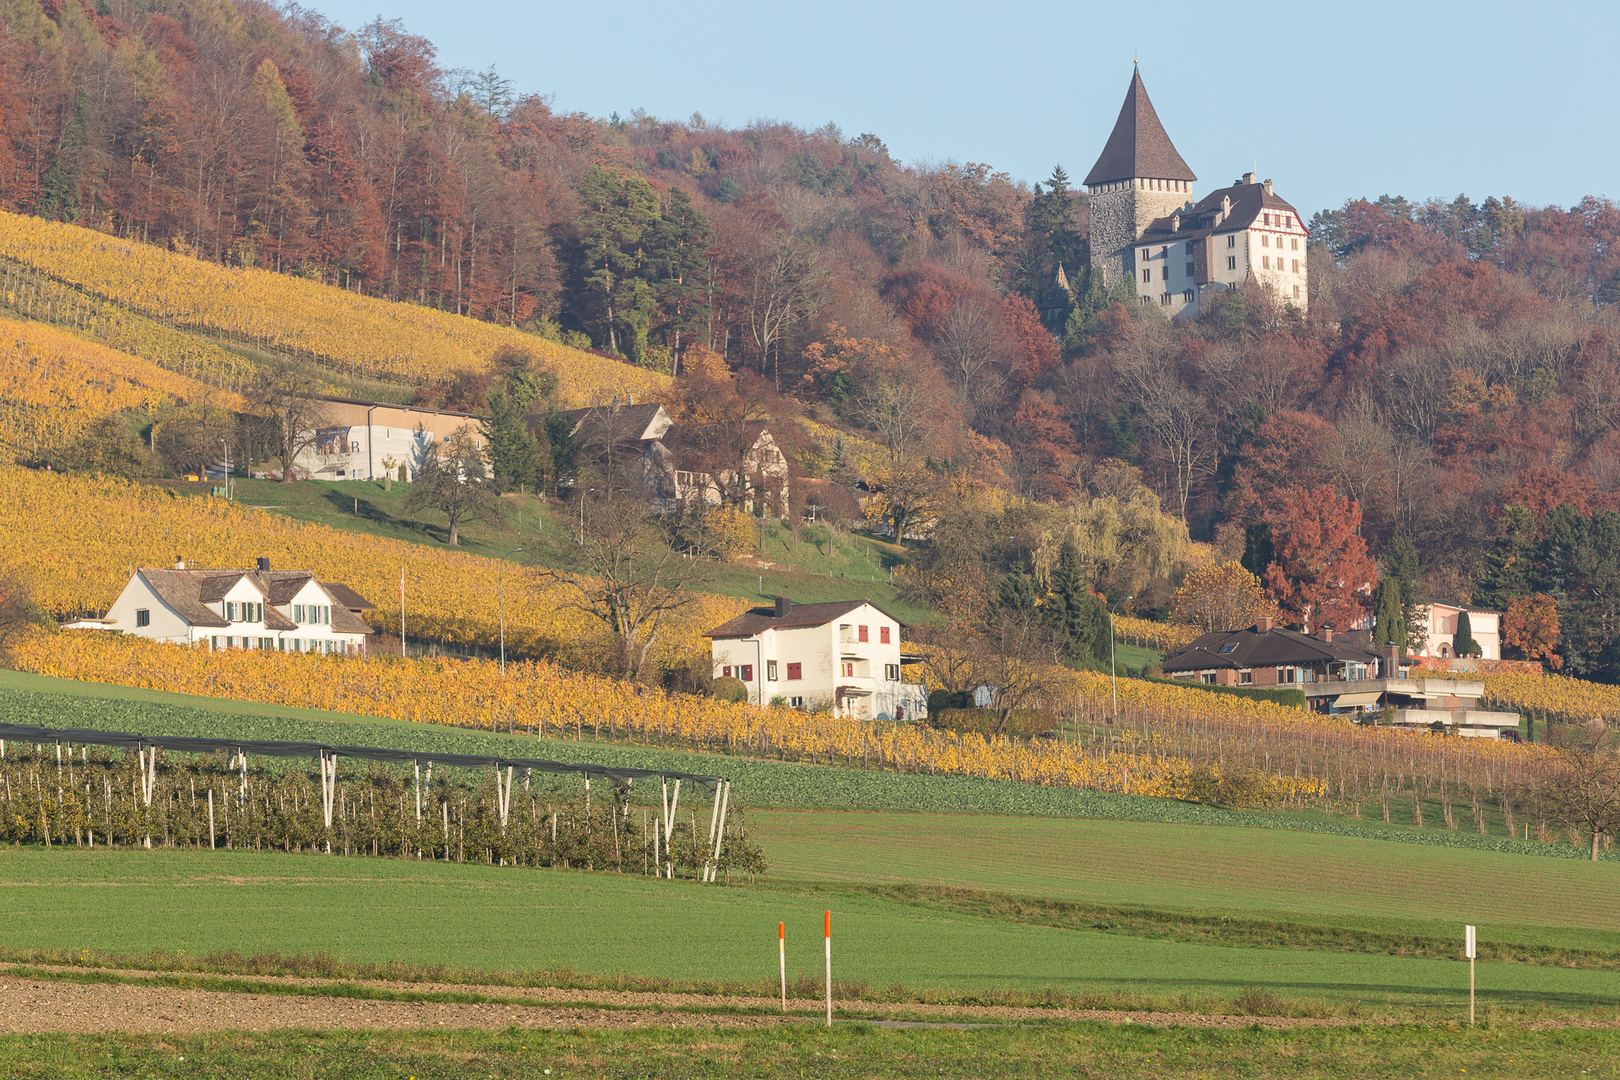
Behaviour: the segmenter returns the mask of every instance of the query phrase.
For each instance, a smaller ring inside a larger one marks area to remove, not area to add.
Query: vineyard
[[[749,706],[647,690],[538,662],[512,663],[504,677],[493,662],[456,660],[342,659],[290,653],[208,652],[93,634],[39,633],[19,643],[14,663],[22,670],[59,677],[552,738],[612,740],[640,745],[923,775],[980,777],[1040,785],[1233,805],[1315,808],[1346,816],[1444,827],[1448,830],[1544,842],[1563,838],[1539,792],[1557,756],[1547,748],[1489,740],[1443,738],[1355,725],[1262,702],[1210,698],[1188,688],[1122,681],[1118,714],[1112,710],[1109,679],[1072,672],[1060,702],[1076,732],[1069,740],[1022,740],[938,731],[922,725],[877,725],[831,714]]]
[[[378,606],[377,625],[395,633],[399,625],[401,573],[403,569],[408,638],[467,646],[491,646],[498,638],[498,612],[492,601],[497,573],[505,573],[506,648],[518,654],[553,655],[573,663],[590,662],[610,644],[602,624],[562,603],[563,586],[543,584],[532,568],[294,521],[221,500],[176,496],[166,490],[100,477],[71,476],[0,467],[0,535],[33,538],[0,554],[0,564],[23,577],[44,609],[57,616],[105,611],[138,566],[170,566],[178,556],[196,567],[250,567],[257,556],[270,557],[273,567],[307,569],[321,579],[345,583]],[[654,651],[657,661],[673,663],[707,647],[698,635],[743,610],[743,600],[697,593],[666,622]]]
[[[304,767],[270,768],[260,759],[230,753],[174,754],[151,746],[119,751],[68,742],[38,742],[0,738],[0,840],[56,846],[221,849],[383,856],[513,866],[597,869],[662,876],[755,873],[766,868],[762,853],[749,839],[738,807],[720,845],[702,829],[720,817],[710,806],[710,821],[701,822],[695,809],[682,821],[678,803],[633,813],[628,785],[603,783],[570,793],[557,783],[540,783],[525,769],[519,790],[511,769],[479,770],[474,781],[441,763],[439,770],[374,763],[361,767],[323,756],[319,766],[331,772],[314,779]]]
[[[481,369],[503,346],[526,349],[561,376],[561,398],[566,405],[588,405],[625,397],[648,398],[667,392],[669,380],[660,374],[580,351],[512,329],[416,305],[369,298],[337,288],[265,270],[230,268],[78,227],[0,211],[0,249],[6,305],[33,318],[64,322],[175,370],[202,361],[159,332],[149,332],[150,344],[145,349],[118,338],[132,333],[104,325],[120,317],[108,307],[129,311],[168,330],[200,332],[249,349],[275,351],[307,358],[344,374],[415,385],[449,379],[459,371]],[[206,346],[207,359],[229,366],[216,346]]]
[[[172,402],[212,401],[224,407],[242,409],[243,403],[238,396],[168,370],[142,358],[120,352],[38,323],[0,319],[0,441],[13,455],[36,459],[68,444],[97,419],[125,410],[136,410],[151,416]]]

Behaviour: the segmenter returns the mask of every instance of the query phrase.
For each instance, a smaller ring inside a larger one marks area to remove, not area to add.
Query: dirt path
[[[19,976],[0,966],[0,1033],[72,1032],[191,1033],[227,1031],[267,1031],[287,1028],[376,1030],[393,1029],[535,1029],[673,1027],[751,1029],[819,1022],[813,1018],[686,1011],[708,1009],[780,1009],[780,999],[450,984],[284,978],[261,978],[256,981],[308,988],[337,984],[406,992],[476,994],[522,1002],[515,1004],[469,1004],[385,1001],[317,996],[223,992],[129,984],[77,983]],[[936,1018],[942,1024],[1016,1024],[1023,1021],[1084,1020],[1164,1026],[1236,1028],[1257,1024],[1272,1029],[1401,1023],[1398,1019],[1298,1018],[983,1006],[937,1006],[862,1002],[858,1010],[873,1017]],[[1620,1020],[1525,1021],[1524,1027],[1620,1027]],[[790,1000],[791,1008],[820,1011],[821,1002]],[[128,971],[127,977],[151,977],[152,972]]]

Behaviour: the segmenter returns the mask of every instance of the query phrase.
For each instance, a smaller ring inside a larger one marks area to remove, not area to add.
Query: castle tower
[[[1124,274],[1136,275],[1134,246],[1155,219],[1166,217],[1190,201],[1192,183],[1196,178],[1168,137],[1150,101],[1139,71],[1135,71],[1116,123],[1102,153],[1084,181],[1089,192],[1091,263],[1104,271],[1106,285],[1112,286]]]

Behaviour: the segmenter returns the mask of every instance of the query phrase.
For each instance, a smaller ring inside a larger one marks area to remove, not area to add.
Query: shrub
[[[995,710],[976,708],[946,708],[936,712],[929,710],[935,727],[962,733],[975,733],[986,736],[997,734],[1000,723],[1000,716]],[[1056,725],[1055,718],[1048,713],[1038,710],[1013,710],[1008,717],[1006,725],[999,733],[1010,736],[1033,737],[1050,732]]]
[[[740,680],[730,676],[712,680],[710,694],[717,700],[734,703],[746,702],[748,698],[748,687]]]
[[[1287,707],[1306,709],[1308,702],[1303,690],[1279,688],[1273,689],[1238,686],[1224,686],[1179,679],[1156,677],[1146,671],[1142,677],[1148,681],[1170,683],[1196,690],[1271,702]]]

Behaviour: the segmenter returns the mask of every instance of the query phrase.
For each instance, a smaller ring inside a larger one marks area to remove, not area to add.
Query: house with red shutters
[[[736,678],[746,686],[751,704],[779,704],[802,709],[831,708],[839,714],[867,720],[911,721],[924,718],[928,706],[926,685],[904,680],[903,665],[922,659],[901,652],[902,622],[866,599],[797,605],[785,597],[778,597],[773,607],[751,609],[704,634],[711,639],[714,678]]]

